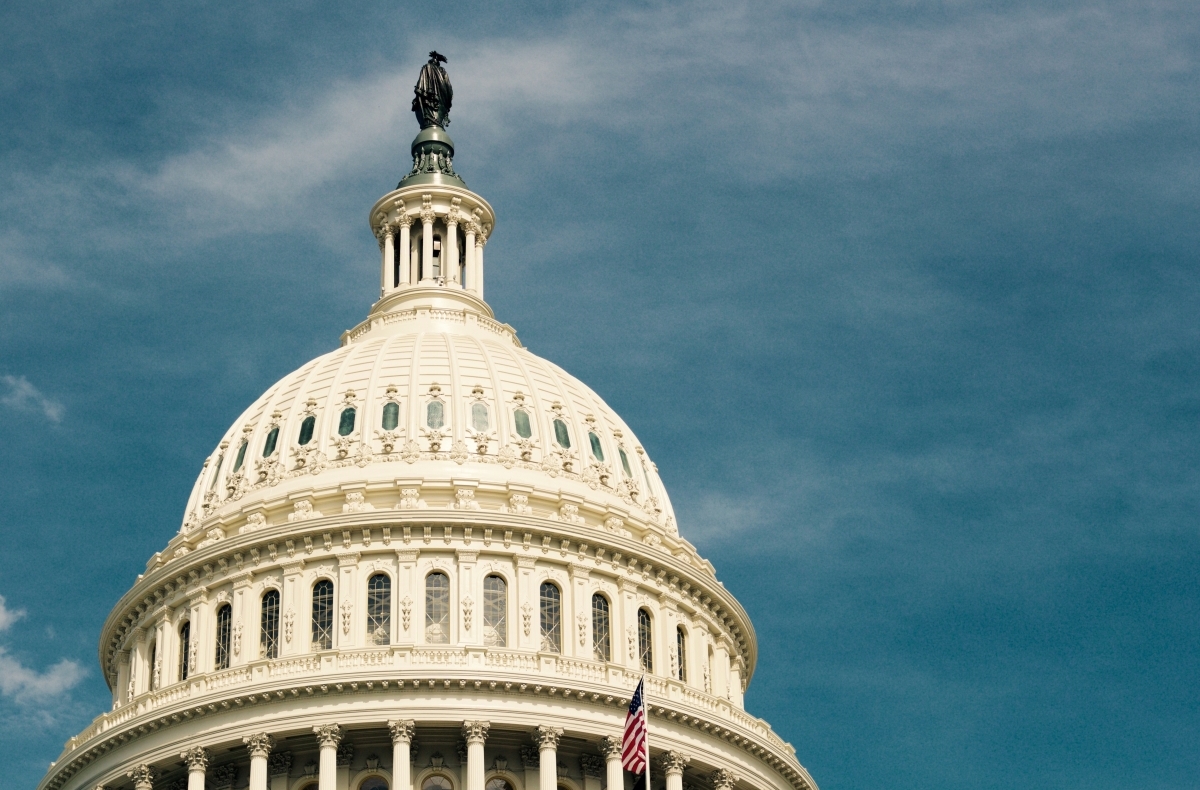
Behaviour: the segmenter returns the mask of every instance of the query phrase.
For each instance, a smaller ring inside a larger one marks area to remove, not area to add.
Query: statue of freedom
[[[448,59],[435,51],[431,51],[429,60],[422,68],[414,92],[412,109],[423,129],[436,125],[444,130],[449,123],[448,115],[451,107],[453,92],[448,75],[442,65]]]

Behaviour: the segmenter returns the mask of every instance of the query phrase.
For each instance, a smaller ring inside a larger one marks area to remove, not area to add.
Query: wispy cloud
[[[11,655],[4,646],[0,646],[0,696],[9,698],[18,703],[37,703],[62,695],[78,684],[87,673],[76,661],[62,659],[43,672],[27,667]],[[25,617],[26,611],[19,609],[9,609],[4,597],[0,595],[0,632],[6,631],[17,621]]]
[[[20,609],[12,610],[8,609],[4,596],[0,595],[0,632],[6,631],[11,625],[25,616],[26,612]]]
[[[40,412],[48,419],[56,423],[61,422],[65,410],[61,403],[45,395],[23,376],[0,375],[0,382],[7,391],[0,398],[0,403],[14,410],[28,412]]]

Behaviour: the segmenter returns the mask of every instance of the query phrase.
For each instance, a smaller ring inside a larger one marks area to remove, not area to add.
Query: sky
[[[746,705],[792,744],[822,790],[993,788],[1194,788],[1200,769],[1200,260],[1200,4],[1179,0],[712,3],[499,4],[15,2],[0,5],[0,554],[0,744],[6,787],[33,787],[66,741],[111,704],[95,655],[106,613],[175,531],[199,466],[240,411],[278,378],[337,345],[340,332],[362,320],[376,293],[378,253],[366,212],[408,169],[411,87],[429,49],[448,55],[457,171],[499,214],[487,252],[487,299],[530,349],[587,382],[634,428],[665,479],[685,534],[751,614],[760,650]]]

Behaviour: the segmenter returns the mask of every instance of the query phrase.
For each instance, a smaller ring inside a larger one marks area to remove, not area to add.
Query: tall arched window
[[[367,630],[368,638],[374,645],[387,645],[390,641],[390,620],[391,594],[390,576],[380,573],[369,577],[367,588]]]
[[[279,645],[279,624],[280,594],[278,590],[273,589],[266,592],[261,598],[260,631],[260,657],[274,659],[278,657]]]
[[[179,659],[179,679],[182,681],[188,679],[190,666],[189,667],[190,641],[190,622],[185,621],[180,627],[179,632],[179,638],[180,652]]]
[[[711,646],[709,646],[707,652],[707,660],[704,669],[704,691],[711,694],[713,692],[714,654]]]
[[[334,599],[334,587],[332,581],[325,579],[321,579],[313,586],[312,595],[312,650],[332,650],[333,642]]]
[[[505,580],[497,575],[489,575],[484,578],[484,605],[483,636],[485,646],[506,647],[507,586]]]
[[[611,622],[610,605],[608,599],[600,593],[592,595],[592,631],[594,656],[597,660],[606,662],[611,660]]]
[[[528,412],[522,409],[518,409],[514,411],[514,425],[516,433],[519,437],[527,439],[531,437],[531,424]]]
[[[541,650],[549,652],[561,652],[561,592],[557,586],[550,582],[543,582],[540,587],[540,615],[541,637]]]
[[[224,604],[218,608],[216,615],[216,638],[214,666],[216,670],[227,669],[230,665],[232,621],[232,608],[230,604]]]
[[[450,589],[448,576],[441,572],[433,572],[426,577],[426,595],[425,606],[426,614],[425,641],[429,644],[449,644]]]
[[[677,668],[677,679],[683,682],[687,682],[687,662],[686,635],[682,627],[678,627],[676,636]]]
[[[150,645],[149,656],[149,669],[148,686],[150,690],[154,690],[158,688],[159,684],[159,674],[157,664],[157,642]]]
[[[264,458],[271,456],[275,451],[277,445],[279,432],[278,426],[276,426],[271,429],[266,438],[264,444],[264,448],[262,454]]]
[[[356,419],[356,409],[352,407],[348,407],[342,411],[339,420],[338,434],[341,436],[347,436],[353,432]]]
[[[639,651],[640,661],[642,669],[648,672],[653,672],[652,627],[650,613],[645,609],[639,609],[637,614]]]
[[[391,431],[397,428],[399,417],[399,404],[395,402],[389,402],[383,407],[382,418],[382,428],[386,431]]]
[[[310,415],[302,422],[299,433],[297,443],[302,446],[307,445],[312,439],[315,428],[315,416]]]

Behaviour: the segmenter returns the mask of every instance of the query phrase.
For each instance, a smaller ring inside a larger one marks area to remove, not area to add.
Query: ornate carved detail
[[[502,512],[507,512],[522,515],[532,515],[532,508],[528,503],[528,496],[523,494],[512,494],[509,498],[509,504],[502,508]]]
[[[533,746],[523,745],[520,748],[520,757],[523,767],[526,769],[538,768],[540,765],[540,759],[539,750]]]
[[[243,737],[243,742],[246,746],[252,758],[264,758],[269,756],[275,745],[275,741],[272,736],[266,733],[259,733]]]
[[[405,720],[389,720],[387,723],[393,743],[402,742],[409,742],[411,747],[415,730],[415,720],[407,719]]]
[[[407,596],[401,601],[401,610],[403,630],[407,632],[410,628],[411,623],[412,603],[413,603],[411,597]]]
[[[622,739],[611,736],[607,736],[601,739],[598,747],[600,752],[607,758],[620,757],[622,753]]]
[[[436,215],[432,203],[432,195],[425,193],[422,197],[422,206],[419,213],[422,223],[430,224],[434,222]]]
[[[194,747],[181,752],[180,757],[185,763],[189,771],[198,771],[202,772],[206,771],[211,757],[210,753],[206,748],[200,747]]]
[[[710,782],[715,790],[732,790],[735,786],[738,780],[737,776],[731,772],[725,769],[717,769],[712,772],[709,777]]]
[[[343,634],[349,635],[350,630],[353,607],[352,603],[348,600],[344,600],[340,607],[342,623]]]
[[[485,743],[490,726],[490,722],[486,721],[464,721],[462,728],[462,736],[468,745],[475,743]]]
[[[550,514],[550,519],[575,524],[584,524],[584,519],[578,513],[578,506],[572,503],[564,503],[560,505],[559,512]]]
[[[236,766],[233,764],[227,764],[215,768],[212,772],[212,790],[232,790],[236,777]]]
[[[406,488],[401,490],[401,497],[400,502],[393,508],[398,510],[405,509],[423,509],[427,508],[427,503],[419,497],[419,489],[411,488]]]
[[[624,537],[632,537],[632,533],[626,528],[624,520],[615,516],[610,516],[604,520],[604,529],[610,533],[620,535]]]
[[[361,492],[350,492],[346,494],[346,501],[342,508],[342,513],[372,511],[375,509],[373,505],[365,501],[365,494]]]
[[[335,724],[322,725],[314,726],[313,731],[317,738],[320,748],[337,748],[341,743],[345,735],[339,725]]]
[[[691,758],[684,755],[678,751],[670,750],[662,753],[658,758],[658,766],[664,775],[681,774],[689,763]]]
[[[579,757],[581,771],[585,777],[603,777],[605,769],[605,759],[598,755],[588,754],[584,754]]]
[[[454,509],[467,510],[480,510],[480,505],[474,500],[474,490],[469,488],[457,488],[455,495],[455,501],[453,505]]]
[[[470,633],[472,629],[473,603],[472,599],[468,596],[464,596],[462,600],[463,620],[464,630],[468,633]]]
[[[136,766],[127,772],[127,776],[133,781],[135,790],[151,790],[154,779],[158,777],[158,771],[153,767],[146,764],[141,764]]]
[[[287,775],[290,771],[293,759],[291,751],[285,751],[281,752],[274,752],[269,756],[268,763],[268,773],[271,775]]]
[[[531,632],[532,612],[532,606],[527,602],[521,606],[523,630],[524,636],[529,637]]]
[[[337,748],[335,761],[337,767],[345,767],[350,765],[352,761],[354,750],[353,744],[349,742],[342,742]]]
[[[284,627],[285,641],[290,643],[292,640],[294,629],[295,612],[290,607],[284,616]]]
[[[587,616],[583,613],[579,613],[576,618],[578,637],[580,647],[585,647],[587,642],[588,620]]]
[[[558,743],[564,732],[563,728],[553,727],[542,725],[535,729],[534,734],[534,738],[537,742],[540,749],[557,749]]]
[[[314,509],[311,501],[307,500],[300,500],[294,503],[294,512],[288,515],[288,521],[293,522],[304,521],[313,518],[321,517],[321,512]]]
[[[637,635],[636,628],[631,624],[627,629],[628,655],[630,660],[637,658]]]

